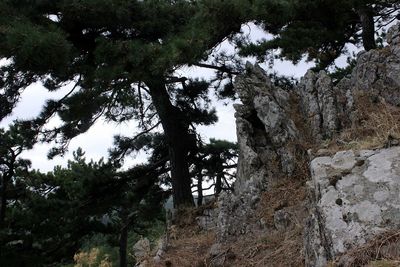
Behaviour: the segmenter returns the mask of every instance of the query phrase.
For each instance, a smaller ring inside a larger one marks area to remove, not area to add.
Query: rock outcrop
[[[301,80],[297,89],[300,96],[302,111],[309,123],[308,125],[310,132],[312,138],[319,141],[325,138],[331,137],[339,130],[339,115],[340,111],[344,112],[344,110],[338,108],[338,96],[341,92],[338,88],[333,86],[331,78],[323,70],[317,74],[310,70],[306,74]]]
[[[271,81],[263,70],[258,66],[252,66],[247,63],[247,74],[237,77],[235,85],[236,90],[243,104],[235,106],[236,113],[235,114],[240,155],[237,173],[237,181],[235,185],[235,191],[239,194],[252,186],[261,189],[267,185],[273,173],[277,168],[287,175],[291,175],[295,169],[294,158],[294,154],[287,144],[299,138],[299,133],[293,121],[290,117],[290,93],[273,85]]]
[[[247,64],[247,74],[237,77],[235,88],[243,104],[235,105],[238,142],[240,150],[237,173],[237,179],[235,185],[235,194],[222,194],[219,198],[218,235],[220,240],[224,240],[230,236],[234,236],[250,232],[255,227],[250,222],[254,217],[254,212],[262,191],[266,189],[270,183],[276,181],[279,176],[291,176],[296,168],[295,146],[288,145],[299,138],[299,133],[294,122],[289,116],[291,112],[291,95],[286,91],[278,87],[274,86],[264,71],[258,66]]]
[[[345,129],[351,127],[356,123],[363,123],[359,116],[363,111],[358,110],[361,102],[357,96],[361,93],[366,93],[376,102],[386,103],[394,107],[400,107],[400,24],[391,28],[388,33],[388,47],[359,53],[357,63],[351,75],[334,84],[328,73],[308,71],[294,90],[286,90],[276,87],[260,67],[247,64],[247,73],[236,78],[235,88],[242,102],[242,105],[235,105],[236,113],[237,133],[240,153],[234,194],[222,193],[218,200],[217,233],[218,241],[222,243],[234,237],[260,230],[264,227],[254,214],[263,191],[268,191],[271,185],[283,178],[299,179],[298,174],[306,176],[310,189],[309,218],[305,223],[305,237],[304,252],[307,266],[324,266],[330,260],[350,249],[364,243],[375,234],[400,226],[400,147],[371,150],[346,150],[335,153],[327,152],[325,156],[310,156],[305,152],[309,148],[321,148],[323,143],[336,137]],[[285,229],[290,223],[290,214],[278,210],[273,219],[277,229]],[[309,162],[311,176],[300,171],[301,162]]]
[[[388,149],[352,151],[340,151],[333,156],[319,157],[311,161],[312,180],[309,182],[314,200],[315,205],[311,212],[312,216],[307,224],[305,236],[306,256],[306,261],[309,266],[326,266],[328,261],[354,247],[365,243],[368,239],[381,232],[398,227],[400,223],[400,147],[386,148]]]
[[[399,23],[388,30],[387,39],[388,45],[382,49],[371,50],[367,52],[362,52],[358,55],[356,67],[354,69],[351,76],[351,85],[355,90],[359,90],[371,92],[384,98],[389,103],[400,107],[400,27]]]

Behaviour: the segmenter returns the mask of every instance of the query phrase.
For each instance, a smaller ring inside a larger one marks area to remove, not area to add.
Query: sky
[[[132,136],[137,132],[133,123],[128,124],[126,123],[121,124],[109,123],[99,120],[85,133],[73,139],[69,146],[69,152],[62,157],[58,156],[51,160],[47,160],[47,154],[52,144],[36,144],[32,150],[22,152],[24,153],[20,156],[31,160],[33,168],[45,172],[53,170],[54,166],[59,165],[66,166],[68,160],[72,158],[72,152],[81,147],[85,153],[87,159],[99,160],[102,157],[107,157],[107,151],[112,146],[113,140],[113,136],[118,135]],[[72,83],[55,92],[49,92],[39,83],[35,83],[28,87],[22,94],[21,99],[11,115],[0,122],[0,127],[6,127],[15,119],[28,119],[33,118],[39,114],[44,104],[47,99],[60,99],[73,85]],[[200,126],[197,130],[207,142],[209,138],[223,139],[231,141],[236,141],[236,129],[234,117],[234,110],[232,101],[227,103],[213,101],[216,108],[219,120],[216,124],[208,127]],[[273,69],[269,69],[265,64],[261,66],[269,72],[275,71],[281,75],[292,76],[300,79],[313,64],[302,61],[295,65],[287,61],[275,60]],[[208,70],[191,67],[186,67],[179,70],[180,74],[192,77],[206,78],[213,74]],[[250,23],[242,28],[251,38],[254,41],[264,38],[270,38],[263,31]],[[141,154],[126,159],[126,166],[130,166],[144,161],[145,155]],[[223,51],[232,52],[233,48],[229,43],[225,42],[218,47],[218,51]],[[56,117],[50,121],[49,126],[58,124],[60,120]],[[342,58],[337,61],[338,65],[345,65],[345,58]]]

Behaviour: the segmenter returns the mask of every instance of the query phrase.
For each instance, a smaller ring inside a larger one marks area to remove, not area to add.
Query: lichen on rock
[[[377,234],[396,227],[400,224],[400,146],[372,151],[368,150],[355,153],[351,151],[341,151],[330,157],[318,157],[311,161],[312,180],[309,184],[312,188],[315,204],[313,212],[319,215],[309,218],[315,222],[309,222],[305,234],[309,243],[306,256],[309,266],[323,266],[330,260],[351,248],[364,244],[370,238]]]

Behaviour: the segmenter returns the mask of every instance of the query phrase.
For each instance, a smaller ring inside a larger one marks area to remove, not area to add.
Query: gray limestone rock
[[[218,215],[216,209],[213,209],[209,208],[211,209],[206,209],[204,210],[202,215],[197,217],[196,218],[197,225],[203,230],[212,230],[216,228],[217,223],[216,219]]]
[[[351,248],[361,245],[374,235],[393,228],[400,223],[400,146],[386,149],[363,151],[356,153],[352,151],[341,151],[330,157],[318,157],[311,161],[312,183],[311,183],[314,200],[312,215],[306,228],[307,252],[307,266],[324,266],[327,261]]]
[[[363,244],[373,235],[400,225],[400,147],[395,147],[377,150],[340,151],[333,155],[326,151],[320,150],[314,155],[309,152],[311,159],[306,159],[307,153],[292,145],[303,141],[305,134],[315,145],[322,144],[323,139],[329,139],[353,122],[357,113],[357,92],[366,92],[389,103],[400,106],[400,23],[388,31],[388,47],[359,53],[357,63],[351,75],[334,84],[329,76],[324,72],[315,73],[309,70],[293,91],[286,91],[274,85],[262,69],[258,66],[246,65],[247,72],[237,77],[235,87],[242,104],[235,104],[238,143],[240,152],[234,194],[222,193],[218,200],[218,208],[215,216],[218,242],[223,243],[234,237],[256,231],[266,231],[255,212],[261,193],[283,176],[290,177],[296,174],[297,162],[301,160],[309,162],[312,178],[308,183],[310,196],[309,217],[305,224],[304,247],[307,266],[325,266],[329,260],[353,247]],[[284,229],[290,225],[290,215],[281,210],[275,213],[274,220],[275,228]]]
[[[284,230],[288,228],[290,226],[292,222],[290,213],[282,209],[283,210],[279,210],[274,213],[274,225],[277,230]]]
[[[238,77],[235,82],[235,88],[243,104],[244,105],[235,105],[238,142],[240,151],[237,175],[237,181],[235,185],[235,190],[239,193],[245,190],[248,182],[261,189],[265,188],[268,181],[269,173],[273,165],[278,161],[286,174],[291,175],[294,170],[294,156],[292,151],[288,149],[286,144],[292,140],[298,139],[298,131],[294,123],[289,116],[289,111],[290,107],[289,100],[290,96],[289,93],[280,88],[274,86],[263,70],[258,66],[253,66],[247,63],[247,73]]]
[[[332,80],[325,71],[321,71],[317,74],[309,70],[301,80],[296,89],[300,99],[300,107],[304,117],[307,122],[311,133],[311,137],[317,142],[331,138],[342,129],[350,125],[354,116],[354,95],[355,89],[353,79],[348,78],[344,78],[335,85],[333,84]]]
[[[363,52],[358,55],[356,67],[353,71],[351,78],[351,85],[356,90],[367,91],[372,92],[379,96],[384,98],[386,102],[399,106],[400,104],[400,92],[398,89],[400,86],[400,38],[399,23],[389,29],[387,41],[389,45],[381,49],[371,50],[367,52]]]
[[[133,253],[137,261],[140,262],[147,258],[150,254],[151,253],[150,242],[147,238],[142,238],[136,242],[133,247]]]
[[[295,150],[286,144],[299,138],[299,134],[294,123],[290,118],[290,94],[286,91],[274,86],[263,70],[258,66],[248,65],[246,74],[237,77],[235,87],[243,105],[235,104],[235,112],[239,150],[239,156],[235,189],[235,194],[222,194],[219,198],[219,212],[217,222],[217,235],[220,240],[225,240],[231,236],[236,236],[250,232],[254,226],[249,223],[254,218],[254,214],[261,192],[267,188],[269,183],[278,179],[282,175],[291,176],[295,170]]]

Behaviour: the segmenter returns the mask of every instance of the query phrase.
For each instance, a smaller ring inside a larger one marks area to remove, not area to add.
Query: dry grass
[[[400,108],[391,105],[385,102],[385,100],[369,93],[361,92],[357,92],[355,95],[355,113],[352,119],[351,126],[345,129],[327,145],[330,150],[334,152],[341,150],[354,149],[354,150],[369,149],[373,149],[390,146],[395,142],[396,145],[400,139]]]
[[[181,267],[192,266],[205,266],[205,264],[207,253],[212,244],[214,243],[215,237],[214,233],[210,232],[192,233],[190,229],[180,229],[179,228],[180,232],[178,236],[179,238],[175,240],[171,240],[165,257],[164,264],[160,266],[177,266]]]
[[[244,262],[247,262],[246,266],[255,266],[259,267],[264,266],[288,266],[299,267],[304,266],[303,241],[303,226],[296,225],[286,232],[276,231],[272,231],[266,236],[255,246],[254,246],[248,251],[252,252]],[[244,266],[242,260],[242,263],[234,266]],[[254,247],[256,248],[258,255],[254,252]]]
[[[146,260],[144,266],[149,267],[163,267],[167,266],[184,267],[199,267],[206,266],[206,262],[209,248],[215,241],[215,234],[212,232],[198,232],[191,227],[177,228],[178,233],[176,239],[170,239],[169,241],[167,250],[159,263],[155,263],[152,257]]]
[[[305,211],[306,192],[304,181],[285,178],[275,184],[271,185],[270,189],[263,194],[256,212],[256,216],[253,221],[249,221],[249,224],[255,224],[252,228],[252,232],[240,236],[236,239],[224,245],[222,256],[223,266],[235,267],[250,266],[292,266],[299,267],[304,266],[303,243],[303,221],[307,213]],[[189,266],[206,267],[211,266],[215,259],[211,259],[208,254],[211,246],[216,243],[215,234],[211,232],[200,231],[193,219],[198,214],[199,210],[195,209],[181,211],[181,213],[175,222],[181,226],[176,228],[177,232],[177,239],[171,239],[167,251],[162,260],[158,265],[153,263],[147,266],[157,267],[166,266],[173,266],[182,267]],[[291,223],[288,228],[279,230],[275,228],[273,219],[275,211],[282,209],[291,214]],[[265,222],[266,228],[262,229],[256,224],[262,219]]]
[[[305,209],[306,191],[303,181],[286,178],[271,186],[269,190],[262,195],[260,203],[257,209],[257,221],[264,220],[266,229],[256,231],[258,227],[254,225],[253,232],[239,237],[236,241],[229,244],[229,249],[235,254],[235,258],[226,262],[226,266],[255,266],[259,267],[266,266],[278,267],[289,266],[299,267],[304,266],[303,239],[304,221],[306,215]],[[275,229],[274,222],[274,212],[282,209],[286,210],[290,215],[291,224],[286,229]]]
[[[304,180],[297,180],[293,179],[284,179],[275,185],[263,195],[259,209],[261,214],[270,229],[274,228],[273,216],[276,211],[283,209],[291,215],[291,225],[286,230],[273,230],[268,232],[261,240],[267,253],[258,259],[253,266],[304,266],[303,243],[303,239],[304,221],[307,215],[305,204],[307,194]]]
[[[264,193],[261,199],[259,210],[259,216],[267,220],[267,222],[271,227],[273,223],[273,218],[275,211],[279,210],[283,208],[291,207],[295,207],[299,205],[302,205],[306,198],[307,194],[305,186],[304,181],[291,179],[283,179],[276,184],[271,186],[273,187]]]
[[[338,258],[335,262],[331,263],[332,267],[336,266],[351,267],[367,266],[370,267],[379,267],[400,266],[400,231],[391,230],[376,236],[365,244],[359,247],[351,249],[346,253]]]
[[[179,209],[176,213],[173,220],[173,225],[170,226],[168,232],[168,244],[166,252],[159,263],[155,263],[153,259],[147,259],[144,266],[149,267],[173,266],[178,267],[196,267],[205,266],[209,249],[215,242],[215,234],[211,231],[202,231],[196,223],[196,217],[202,215],[204,210],[212,207],[216,204],[212,202],[204,206],[196,208],[187,208]]]

